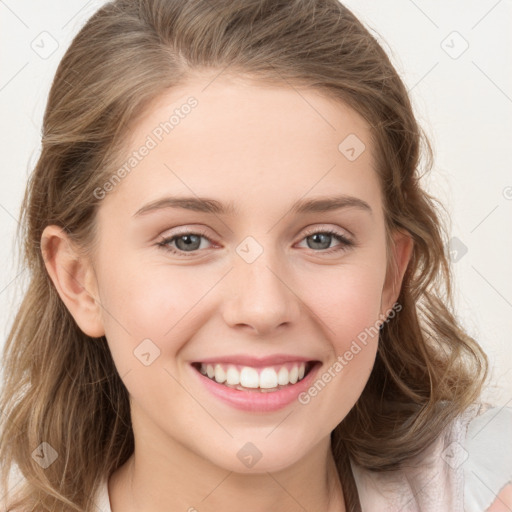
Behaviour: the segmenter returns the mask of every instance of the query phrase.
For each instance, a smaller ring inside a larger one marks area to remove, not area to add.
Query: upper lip
[[[282,354],[271,355],[263,357],[255,357],[241,354],[239,355],[230,355],[201,359],[195,363],[212,364],[229,364],[254,367],[263,367],[295,362],[303,362],[316,361],[315,359],[296,355]]]

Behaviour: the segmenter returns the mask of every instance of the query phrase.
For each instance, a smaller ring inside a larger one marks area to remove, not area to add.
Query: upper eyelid
[[[309,236],[314,233],[331,232],[335,232],[335,233],[348,239],[353,239],[353,234],[346,229],[341,228],[337,227],[327,226],[316,226],[318,227],[304,228],[303,232],[302,237]]]
[[[312,234],[330,231],[335,231],[339,235],[352,240],[354,236],[352,233],[345,228],[336,227],[325,225],[313,225],[312,227],[308,226],[302,229],[302,237],[301,239]],[[202,228],[186,227],[175,233],[167,235],[160,235],[160,239],[170,240],[186,234],[190,234],[199,235],[207,239],[211,242],[214,242],[213,237],[206,233],[206,230]]]
[[[318,233],[328,233],[332,236],[341,238],[341,243],[347,246],[355,246],[357,245],[351,232],[348,236],[345,233],[341,232],[342,228],[329,226],[330,227],[319,225],[321,226],[316,226],[303,228],[303,233],[301,237],[297,242],[301,242],[308,237]],[[184,228],[180,231],[171,235],[162,235],[158,244],[165,247],[165,245],[173,242],[181,236],[189,234],[199,236],[206,239],[213,245],[218,245],[214,239],[204,232],[204,228],[199,228],[195,229],[190,227],[188,228]],[[187,254],[187,251],[183,251],[174,247],[170,249],[179,253]],[[199,249],[188,252],[190,254],[197,252],[203,252]]]

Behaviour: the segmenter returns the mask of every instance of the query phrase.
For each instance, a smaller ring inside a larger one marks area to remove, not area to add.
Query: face
[[[158,98],[133,129],[126,158],[131,170],[114,187],[112,179],[98,212],[98,246],[94,256],[94,270],[102,324],[116,367],[130,395],[136,442],[159,454],[180,450],[232,471],[251,472],[250,457],[260,457],[253,471],[273,471],[293,464],[325,439],[351,409],[364,388],[374,363],[378,336],[367,335],[392,305],[386,291],[386,247],[381,191],[374,165],[368,125],[356,112],[307,88],[299,90],[219,77],[205,89],[206,80],[193,81]]]

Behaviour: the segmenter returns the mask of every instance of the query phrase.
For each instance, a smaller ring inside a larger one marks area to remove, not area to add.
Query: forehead
[[[363,118],[344,103],[326,97],[316,90],[288,85],[271,85],[235,77],[226,77],[200,76],[167,91],[152,102],[130,131],[125,158],[126,177],[115,188],[112,197],[121,196],[123,205],[135,207],[166,193],[217,197],[233,204],[247,202],[258,197],[262,201],[291,201],[309,195],[340,193],[357,195],[367,202],[379,203],[380,192],[374,165],[369,127]]]

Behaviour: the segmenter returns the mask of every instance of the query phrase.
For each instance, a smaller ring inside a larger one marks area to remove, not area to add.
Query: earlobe
[[[402,285],[403,279],[412,255],[414,246],[414,242],[410,234],[404,231],[397,231],[393,233],[393,240],[391,250],[391,261],[387,269],[386,277],[383,289],[381,303],[381,313],[385,315],[393,306],[398,299]]]
[[[60,297],[82,331],[90,337],[102,337],[105,333],[101,319],[101,308],[97,295],[97,285],[93,269],[89,261],[79,255],[68,236],[62,228],[51,224],[44,229],[41,239],[41,249],[47,271]]]

